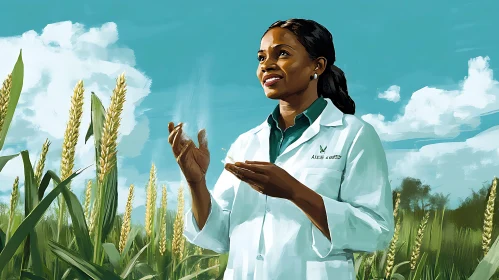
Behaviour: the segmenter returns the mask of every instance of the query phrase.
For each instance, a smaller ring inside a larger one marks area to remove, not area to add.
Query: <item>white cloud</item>
[[[460,199],[465,199],[470,193],[472,189],[477,190],[482,187],[483,182],[492,180],[494,176],[499,176],[499,162],[496,160],[499,156],[499,126],[495,126],[476,135],[462,142],[453,142],[432,144],[424,146],[418,150],[406,151],[387,151],[387,157],[389,164],[393,188],[398,187],[403,177],[411,177],[418,178],[431,185],[434,191],[441,192],[450,194],[451,203],[451,207],[455,207]]]
[[[392,85],[384,92],[378,94],[378,97],[396,103],[400,101],[400,87],[396,85]]]
[[[136,108],[141,100],[150,93],[151,80],[143,73],[136,69],[133,50],[116,46],[118,35],[116,23],[106,23],[99,27],[87,28],[81,24],[67,21],[47,25],[40,34],[32,30],[26,32],[19,36],[0,38],[0,62],[0,77],[5,78],[14,65],[20,49],[22,49],[25,72],[23,90],[1,155],[13,154],[23,149],[29,150],[32,163],[36,161],[46,137],[52,142],[47,159],[46,169],[60,170],[60,157],[62,142],[68,116],[73,89],[79,79],[83,80],[85,89],[84,108],[76,154],[75,170],[95,163],[94,156],[93,137],[85,146],[84,139],[90,120],[91,91],[96,93],[107,109],[117,76],[124,72],[127,80],[127,95],[123,110],[118,142],[124,136],[130,135],[136,126],[137,113]],[[0,191],[10,191],[15,176],[24,177],[21,156],[6,164],[0,175]],[[85,188],[85,179],[95,178],[95,166],[92,166],[74,180],[72,187],[78,196]],[[119,178],[119,190],[125,189],[124,193],[125,197],[128,189],[126,178]],[[139,151],[145,140],[133,147]],[[120,200],[120,208],[124,208],[126,200]],[[137,155],[137,151],[132,151],[127,154]],[[124,159],[119,158],[119,167]],[[2,197],[3,202],[9,198]]]
[[[462,126],[466,125],[475,129],[480,123],[480,116],[499,111],[499,82],[493,79],[493,72],[489,67],[489,57],[477,57],[468,61],[468,75],[458,86],[457,90],[447,90],[430,87],[425,87],[413,93],[410,99],[403,110],[403,114],[395,116],[393,120],[386,120],[385,116],[380,114],[367,114],[361,117],[373,125],[383,141],[392,141],[430,137],[441,138],[458,136]]]

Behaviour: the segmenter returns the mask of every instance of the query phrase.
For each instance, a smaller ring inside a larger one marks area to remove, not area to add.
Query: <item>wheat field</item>
[[[96,93],[91,93],[92,112],[83,112],[84,81],[79,81],[75,86],[71,101],[60,161],[60,171],[45,170],[45,162],[51,143],[48,138],[39,151],[22,151],[17,154],[0,157],[0,170],[13,158],[21,156],[25,167],[13,181],[10,204],[0,204],[0,279],[185,279],[222,279],[228,256],[203,249],[188,243],[183,236],[184,186],[180,187],[177,199],[178,204],[176,212],[167,210],[167,193],[165,185],[157,186],[156,166],[152,163],[146,189],[146,211],[143,225],[131,224],[135,185],[130,185],[124,214],[117,215],[117,140],[123,107],[126,100],[126,78],[123,74],[117,77],[109,107],[105,109]],[[394,213],[396,224],[392,241],[387,249],[370,254],[356,254],[355,267],[358,280],[369,279],[469,279],[476,280],[499,279],[495,272],[499,264],[499,247],[494,219],[497,179],[493,177],[483,209],[482,229],[473,229],[457,226],[449,220],[449,211],[441,210],[408,211],[399,207],[401,195],[395,192]],[[12,72],[4,81],[0,90],[0,149],[2,148],[22,89],[24,69],[21,52]],[[74,166],[76,145],[80,134],[85,132],[80,126],[82,114],[92,114],[92,122],[84,135],[90,146],[93,142],[96,154],[95,166],[96,170],[95,179],[87,181],[82,197],[77,197],[71,190],[71,181],[88,167]],[[34,165],[30,161],[30,153],[39,155]],[[24,186],[24,196],[20,195],[20,186]],[[48,187],[53,182],[54,188]]]

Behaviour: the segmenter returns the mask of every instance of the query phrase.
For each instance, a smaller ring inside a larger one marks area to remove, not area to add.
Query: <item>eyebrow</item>
[[[288,47],[294,50],[294,48],[289,45],[285,44],[277,44],[272,47],[275,48],[276,48],[284,46]],[[258,50],[258,53],[265,52],[262,50]]]

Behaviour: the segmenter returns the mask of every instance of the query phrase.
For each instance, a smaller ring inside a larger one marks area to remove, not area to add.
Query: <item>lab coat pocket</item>
[[[337,199],[339,195],[339,191],[342,179],[342,171],[330,168],[320,167],[315,167],[311,168],[303,168],[300,177],[299,175],[300,180],[304,185],[320,194],[321,194],[330,198]]]

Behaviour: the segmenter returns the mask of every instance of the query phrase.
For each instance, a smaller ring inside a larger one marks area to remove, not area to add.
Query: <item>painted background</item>
[[[59,171],[61,147],[73,88],[79,79],[83,79],[86,91],[84,111],[75,167],[80,168],[94,163],[93,145],[84,145],[83,139],[90,120],[90,92],[94,91],[107,107],[116,77],[125,70],[128,88],[119,141],[119,212],[123,212],[129,184],[135,184],[134,208],[145,204],[145,190],[152,162],[157,166],[158,185],[168,184],[169,208],[175,209],[180,173],[167,141],[169,121],[187,123],[187,133],[197,141],[196,132],[206,127],[212,158],[207,179],[212,187],[223,168],[224,148],[228,148],[238,135],[261,123],[278,103],[266,98],[255,74],[258,62],[256,55],[263,32],[276,20],[297,17],[313,19],[326,26],[332,33],[336,47],[337,65],[345,71],[350,93],[357,106],[357,115],[374,125],[385,145],[393,188],[397,187],[404,176],[420,178],[437,192],[450,193],[450,208],[456,207],[460,201],[499,174],[499,84],[493,72],[499,70],[498,1],[385,1],[381,4],[349,2],[258,1],[251,4],[232,1],[205,2],[123,1],[116,3],[89,0],[85,3],[50,1],[11,1],[2,4],[2,8],[10,12],[0,15],[0,79],[4,79],[12,68],[22,47],[25,66],[25,79],[23,91],[2,155],[14,154],[22,148],[32,151],[31,159],[35,160],[46,137],[52,142],[46,167]],[[14,177],[21,174],[22,162],[19,156],[7,165],[0,175],[0,200],[8,203]],[[94,172],[89,170],[76,178],[71,188],[78,194],[82,194],[85,180],[93,178]],[[140,219],[143,215],[134,210],[134,215]]]

